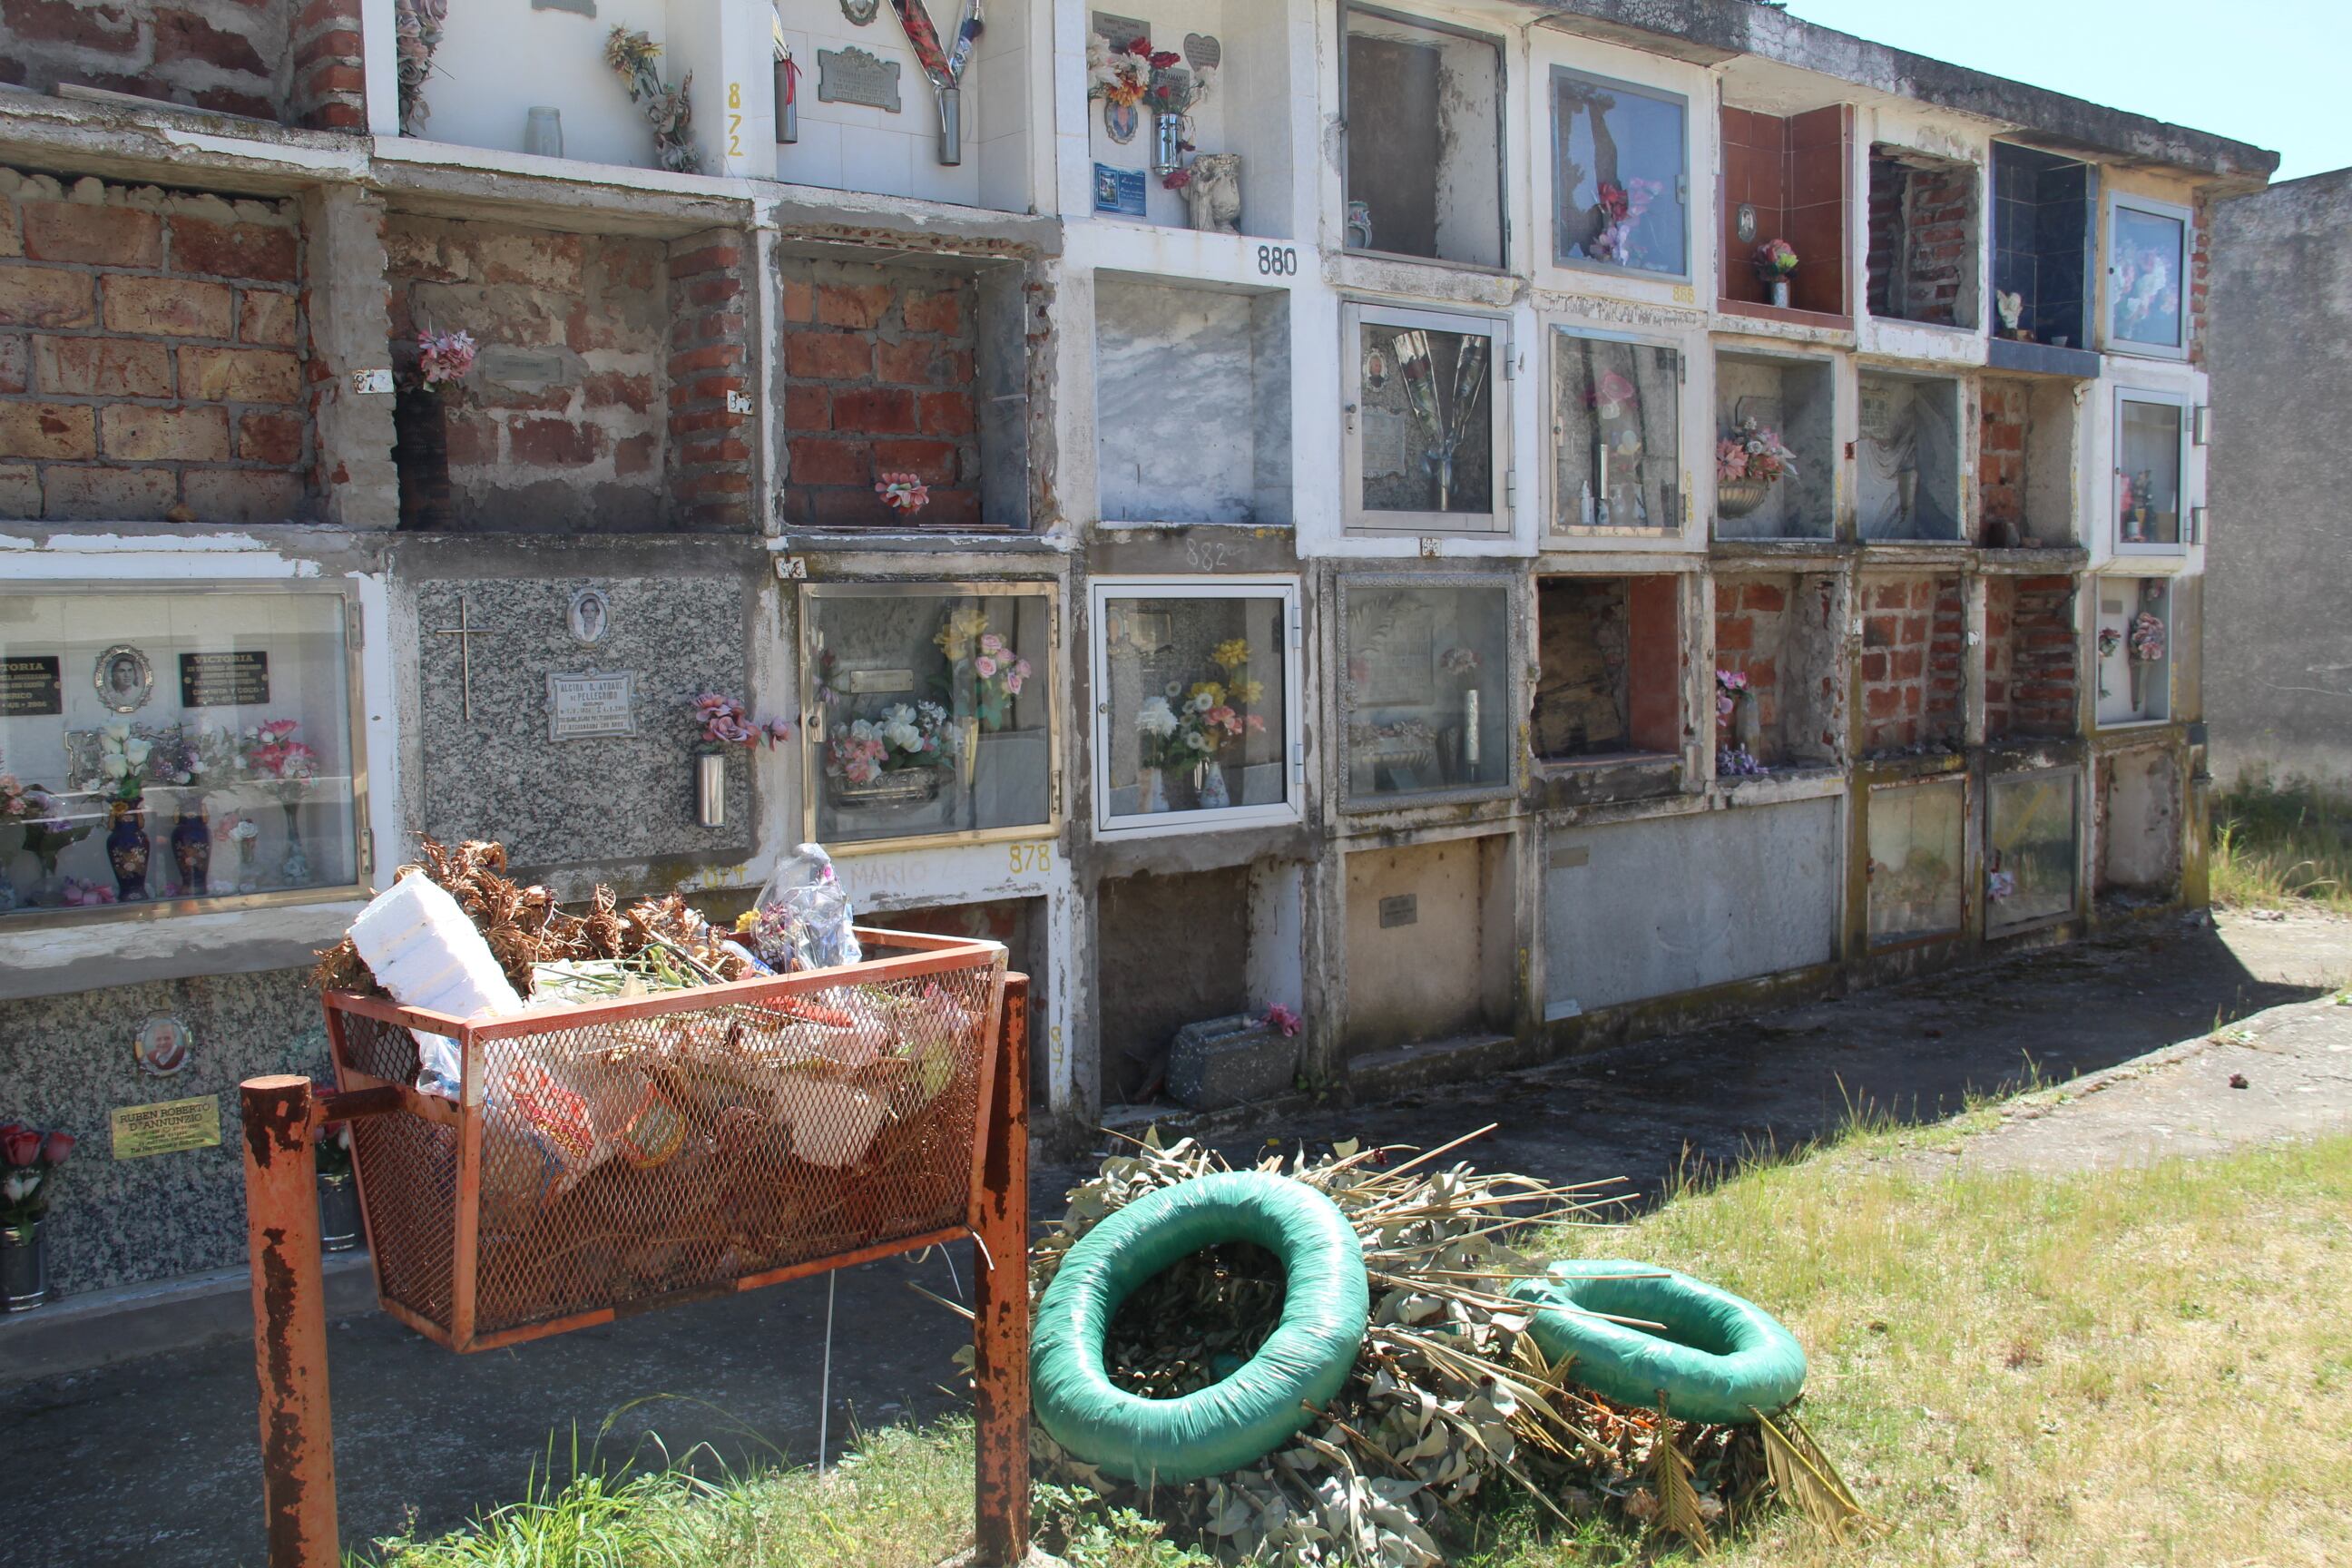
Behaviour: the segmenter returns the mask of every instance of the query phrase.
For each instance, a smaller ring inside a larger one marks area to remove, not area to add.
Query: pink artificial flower
[[[771,744],[789,740],[792,735],[793,728],[790,722],[782,719],[778,719],[771,721],[768,727]]]
[[[982,679],[992,679],[996,675],[998,668],[997,660],[983,653],[974,659],[975,671]]]
[[[995,655],[1003,651],[1004,646],[1003,639],[998,634],[989,632],[982,634],[979,641],[979,648],[983,654]]]
[[[45,1165],[53,1166],[62,1164],[69,1156],[77,1142],[76,1136],[62,1131],[53,1131],[47,1133],[41,1151],[41,1161]]]
[[[1264,1022],[1286,1038],[1294,1037],[1298,1035],[1304,1024],[1299,1015],[1284,1005],[1277,1004],[1268,1007],[1264,1016]]]
[[[32,1165],[39,1156],[43,1146],[43,1136],[34,1130],[12,1123],[5,1131],[0,1131],[0,1155],[4,1155],[8,1164],[20,1167]]]

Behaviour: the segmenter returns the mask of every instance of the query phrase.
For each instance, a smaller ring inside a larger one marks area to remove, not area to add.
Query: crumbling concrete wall
[[[303,245],[298,203],[218,197],[0,170],[0,518],[253,523],[302,520],[309,515],[312,445],[302,282]]]

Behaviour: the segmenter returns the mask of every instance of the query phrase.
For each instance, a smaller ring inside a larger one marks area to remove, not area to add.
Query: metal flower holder
[[[856,965],[469,1022],[342,992],[324,998],[339,1091],[323,1094],[305,1078],[253,1079],[242,1089],[270,1568],[320,1568],[338,1563],[313,1150],[318,1127],[348,1119],[379,1298],[384,1309],[434,1341],[462,1352],[493,1348],[972,1237],[976,1245],[977,1524],[982,1563],[1018,1563],[1027,1552],[1026,977],[1006,974],[997,943],[861,929],[867,960]],[[457,1040],[465,1065],[456,1100],[411,1088],[419,1056],[413,1030]]]

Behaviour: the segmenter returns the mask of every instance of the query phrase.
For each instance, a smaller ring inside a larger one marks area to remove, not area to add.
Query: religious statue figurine
[[[1190,166],[1191,179],[1182,193],[1189,205],[1192,230],[1237,235],[1240,206],[1241,156],[1235,153],[1201,154]]]

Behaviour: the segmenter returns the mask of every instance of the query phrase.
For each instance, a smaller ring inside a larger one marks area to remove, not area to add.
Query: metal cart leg
[[[983,1124],[988,1135],[976,1207],[974,1361],[976,1431],[975,1519],[977,1563],[992,1568],[1015,1568],[1027,1558],[1030,1543],[1028,1430],[1031,1416],[1028,1358],[1030,1331],[1026,1234],[1028,1173],[1028,980],[1015,973],[1006,978],[1001,1054]]]
[[[314,1085],[304,1076],[269,1076],[246,1080],[240,1087],[268,1545],[269,1568],[339,1568],[340,1552],[326,1358],[326,1331],[314,1139]]]

